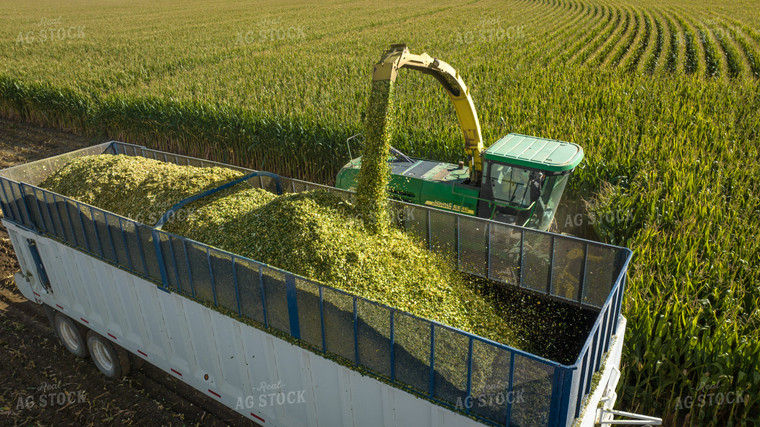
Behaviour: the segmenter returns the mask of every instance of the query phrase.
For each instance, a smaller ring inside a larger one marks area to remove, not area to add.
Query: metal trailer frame
[[[111,142],[0,171],[0,206],[22,269],[16,280],[20,291],[30,300],[48,305],[250,418],[268,425],[407,425],[413,423],[427,425],[568,425],[583,416],[584,424],[600,396],[614,390],[625,325],[620,309],[631,251],[609,245],[512,226],[400,202],[393,204],[404,213],[421,213],[403,221],[404,226],[419,233],[434,250],[442,232],[435,219],[455,222],[454,235],[458,264],[462,270],[599,312],[575,364],[568,366],[361,298],[271,267],[160,230],[36,187],[45,177],[76,156],[107,153],[141,156],[179,164],[229,167],[246,172],[250,170],[115,142]],[[263,385],[277,384],[298,401],[285,405],[256,405],[254,395]],[[518,236],[519,265],[507,266],[518,275],[505,275],[498,243],[506,236]],[[406,345],[411,338],[429,343],[427,361],[410,371],[403,364],[411,360]],[[501,401],[471,405],[485,394],[473,378],[485,375],[487,382],[500,382]],[[288,178],[284,179],[291,192],[324,187],[350,198],[352,193]],[[536,238],[549,242],[547,260],[536,265]],[[478,361],[484,353],[493,357],[487,373]],[[567,257],[572,248],[583,251],[582,261]],[[512,397],[521,389],[527,397],[518,406]],[[601,372],[600,386],[592,390],[592,375]],[[257,184],[266,189],[273,183],[259,175]],[[472,231],[483,236],[483,242],[471,241]],[[547,282],[536,287],[535,273]],[[388,321],[378,324],[377,312]],[[386,333],[366,338],[382,329]]]

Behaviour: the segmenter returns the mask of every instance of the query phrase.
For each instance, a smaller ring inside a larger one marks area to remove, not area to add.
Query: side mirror
[[[353,140],[358,145],[363,145],[364,141],[364,134],[360,133],[347,138],[346,143],[347,148],[349,155],[349,161],[353,160],[353,157],[351,151],[350,144]]]

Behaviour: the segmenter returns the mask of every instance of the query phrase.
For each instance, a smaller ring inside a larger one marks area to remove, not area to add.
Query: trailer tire
[[[106,376],[110,378],[120,378],[129,374],[130,366],[128,353],[120,347],[115,345],[100,335],[93,331],[87,332],[87,345],[92,359],[98,369]]]
[[[42,304],[43,309],[47,318],[48,319],[52,329],[55,331],[55,316],[57,312],[57,311],[53,309],[53,308],[46,304]]]
[[[80,358],[86,358],[88,355],[88,347],[84,338],[83,328],[70,318],[62,313],[56,312],[53,318],[53,327],[57,336],[64,347],[70,352]]]

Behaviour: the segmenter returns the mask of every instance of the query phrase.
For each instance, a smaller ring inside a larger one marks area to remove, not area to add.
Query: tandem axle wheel
[[[66,350],[78,357],[83,358],[90,356],[98,369],[106,376],[110,378],[121,378],[129,373],[131,364],[128,352],[99,334],[76,322],[64,314],[47,307],[45,307],[47,313],[56,334]]]

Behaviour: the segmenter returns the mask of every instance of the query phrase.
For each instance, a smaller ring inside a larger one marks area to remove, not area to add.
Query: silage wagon
[[[117,377],[129,371],[131,360],[147,361],[259,424],[267,426],[357,426],[592,425],[601,407],[612,408],[626,322],[620,311],[631,252],[624,248],[515,226],[401,202],[392,202],[401,226],[417,234],[434,250],[445,247],[454,253],[460,270],[524,292],[529,292],[595,312],[596,319],[573,365],[566,365],[362,298],[274,267],[224,251],[94,207],[38,187],[43,180],[74,157],[97,154],[124,154],[184,165],[226,167],[250,173],[245,169],[119,142],[109,142],[0,171],[0,206],[22,271],[16,274],[17,287],[26,298],[44,306],[64,347],[81,356],[89,355],[104,374]],[[351,192],[269,174],[250,177],[249,185],[286,192],[327,189],[351,200]]]

